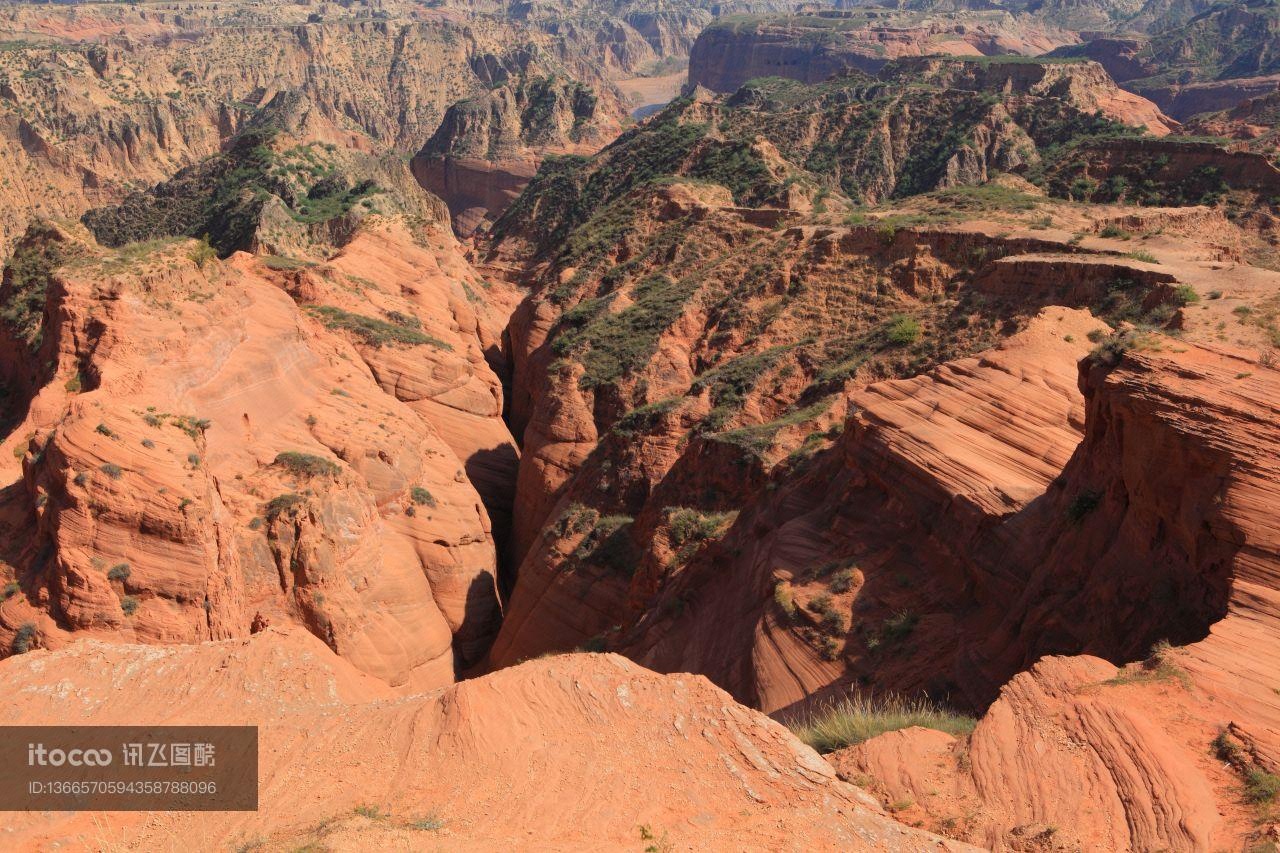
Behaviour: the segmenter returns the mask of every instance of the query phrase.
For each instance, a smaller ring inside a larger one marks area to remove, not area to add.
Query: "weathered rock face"
[[[869,773],[896,800],[915,792],[923,813],[966,828],[959,836],[996,847],[1058,827],[1056,843],[1123,850],[1165,845],[1193,849],[1246,846],[1267,839],[1267,813],[1239,804],[1235,794],[1244,780],[1277,772],[1279,702],[1273,689],[1280,534],[1271,511],[1277,489],[1275,392],[1280,386],[1280,373],[1235,353],[1195,346],[1178,352],[1127,352],[1116,365],[1097,364],[1080,373],[1087,406],[1086,436],[1055,487],[1001,527],[986,553],[1022,583],[998,628],[968,656],[978,670],[1001,660],[1029,662],[1055,643],[1123,660],[1144,656],[1143,641],[1158,636],[1184,648],[1158,648],[1142,663],[1120,671],[1095,657],[1045,658],[1006,684],[965,746],[940,733],[914,730],[878,738],[835,755],[843,774]]]
[[[1047,653],[1088,653],[1120,662],[1142,658],[1157,639],[1190,646],[1186,667],[1199,673],[1201,655],[1220,654],[1214,636],[1231,636],[1232,612],[1268,611],[1271,591],[1236,602],[1242,576],[1269,578],[1278,545],[1272,523],[1253,511],[1274,486],[1254,456],[1274,438],[1264,390],[1280,378],[1235,356],[1194,348],[1173,356],[1131,352],[1114,368],[1083,363],[1086,433],[1077,447],[1081,399],[1070,385],[1067,335],[1060,338],[1061,356],[1049,354],[1044,328],[1027,332],[1042,341],[1021,353],[1018,339],[976,364],[956,363],[919,379],[870,387],[850,401],[854,414],[839,448],[742,514],[722,542],[666,591],[684,601],[684,610],[656,609],[638,623],[630,653],[653,668],[703,671],[747,701],[784,709],[835,679],[963,697],[982,707],[1005,680]],[[853,615],[836,638],[844,650],[823,662],[820,644],[806,654],[798,638],[817,640],[826,608]],[[1190,399],[1221,414],[1203,421],[1183,414]],[[1256,423],[1251,441],[1232,450],[1231,431]],[[838,570],[851,574],[836,590],[831,579]],[[826,595],[826,605],[810,607],[814,595]]]
[[[1232,108],[1249,99],[1266,96],[1280,89],[1280,75],[1267,75],[1256,77],[1238,78],[1181,85],[1157,86],[1142,90],[1144,94],[1167,110],[1171,115],[1185,119],[1204,113]]]
[[[677,220],[692,245],[716,258],[712,275],[703,275],[678,242],[672,262],[706,285],[690,291],[643,361],[605,385],[599,374],[615,344],[573,320],[556,320],[554,299],[534,297],[517,312],[512,324],[516,386],[527,389],[512,410],[525,437],[513,547],[521,562],[517,588],[492,656],[499,663],[578,643],[638,617],[647,640],[676,656],[670,660],[638,640],[609,636],[649,665],[706,671],[742,699],[773,710],[800,699],[832,677],[826,641],[802,621],[779,628],[814,660],[821,676],[753,693],[754,677],[743,676],[756,623],[737,635],[694,602],[706,594],[736,614],[745,612],[729,602],[761,594],[761,618],[784,565],[798,577],[819,568],[805,560],[838,561],[850,529],[819,513],[813,520],[814,545],[784,559],[772,543],[773,522],[758,516],[729,525],[773,488],[768,471],[792,453],[796,484],[776,498],[789,519],[809,502],[840,494],[830,469],[801,474],[809,457],[839,435],[846,414],[872,405],[853,390],[874,378],[986,346],[1021,325],[1040,304],[1105,305],[1116,281],[1127,277],[1155,306],[1171,292],[1168,275],[1067,255],[1018,255],[1049,246],[1028,240],[1002,243],[980,234],[905,233],[888,245],[875,229],[794,228],[778,239],[706,210],[702,220]],[[1053,379],[1028,379],[1033,388],[1046,384],[1061,401],[1028,403],[1048,408],[1046,432],[1028,441],[1061,465],[1079,440],[1075,362],[1089,347],[1087,333],[1105,326],[1084,314],[1067,327],[1035,335],[1073,339],[1056,352],[1029,346],[1022,361],[977,372],[973,393],[982,397],[995,387],[991,421],[1004,419],[1002,377],[1055,358]],[[916,316],[930,344],[900,349],[881,344],[885,319],[864,302],[879,280],[888,322]],[[641,268],[622,314],[601,314],[617,325],[631,325],[649,312],[654,288]],[[1059,471],[1046,463],[1031,480],[1010,460],[1011,501],[1027,500]],[[765,251],[778,267],[740,266],[732,248],[713,243],[713,235]],[[962,491],[997,475],[979,468],[943,492]],[[739,561],[761,560],[752,581],[724,568]],[[965,259],[1004,256],[970,279]],[[737,327],[735,318],[774,316],[769,325]],[[827,301],[825,315],[812,311],[809,294]],[[922,518],[936,510],[933,498],[920,498]],[[876,614],[887,620],[896,610],[889,601]],[[803,543],[807,534],[791,530],[785,541]],[[890,482],[909,476],[896,469],[883,475]],[[759,297],[747,299],[753,281],[762,287]],[[1074,287],[1057,287],[1057,278],[1077,281]],[[778,666],[795,666],[799,651]]]
[[[1068,142],[1079,145],[1098,135],[1107,138],[1127,131],[1113,120],[1098,113],[1101,94],[1083,84],[1077,86],[1081,103],[1062,99],[1075,84],[1073,76],[1033,66],[1026,72],[977,72],[967,62],[925,61],[889,65],[881,73],[883,80],[858,74],[812,86],[780,79],[755,80],[730,96],[716,96],[701,88],[674,102],[653,119],[621,136],[590,163],[570,158],[550,164],[533,187],[496,223],[495,235],[505,255],[521,255],[508,245],[515,237],[531,243],[537,261],[563,243],[572,230],[648,176],[678,176],[721,185],[744,210],[744,216],[772,225],[778,219],[770,210],[747,215],[748,208],[787,209],[805,212],[868,204],[959,185],[985,182],[1000,172],[1038,170],[1049,166],[1042,157],[1043,148],[1054,161]]]
[[[971,737],[960,740],[942,732],[917,727],[887,734],[828,756],[843,778],[874,779],[876,788],[895,802],[912,803],[899,817],[946,829],[948,834],[993,849],[1023,848],[1137,850],[1158,847],[1193,850],[1228,849],[1248,844],[1256,835],[1246,812],[1221,793],[1238,788],[1239,780],[1229,765],[1206,758],[1224,722],[1220,710],[1182,685],[1177,675],[1156,675],[1154,670],[1121,670],[1097,657],[1047,657],[1010,681]],[[1164,653],[1170,662],[1180,660],[1180,654]]]
[[[678,614],[685,599],[673,587],[705,540],[719,539],[768,481],[770,470],[794,451],[803,460],[839,437],[853,390],[877,379],[909,376],[945,361],[980,351],[1023,328],[1043,305],[1107,308],[1132,299],[1135,317],[1171,300],[1173,277],[1115,259],[1072,261],[1078,249],[1056,240],[879,225],[779,227],[823,205],[841,209],[840,189],[881,198],[927,181],[960,182],[1003,158],[1020,156],[1032,142],[1013,115],[1034,116],[1043,96],[1010,90],[1007,108],[964,88],[877,83],[868,78],[808,87],[783,80],[752,84],[726,100],[702,93],[678,103],[592,158],[551,161],[497,225],[498,250],[531,256],[534,291],[514,315],[509,331],[513,370],[511,424],[523,440],[510,559],[518,581],[490,661],[496,665],[601,638],[643,614]],[[678,650],[742,661],[745,652],[720,636]],[[1056,366],[1073,377],[1087,329],[1075,331],[1075,355]],[[1046,134],[1049,119],[1074,123],[1058,111],[1025,123]],[[931,68],[893,73],[918,82]],[[814,684],[787,687],[790,703]],[[709,551],[708,567],[724,557]]]
[[[1247,151],[1229,150],[1217,144],[1197,141],[1184,141],[1171,137],[1166,140],[1138,139],[1101,140],[1080,145],[1078,150],[1054,164],[1047,173],[1049,188],[1057,194],[1093,201],[1125,201],[1131,203],[1183,206],[1216,202],[1229,193],[1240,193],[1255,199],[1268,200],[1280,193],[1280,171],[1264,154]]]
[[[972,578],[967,548],[982,532],[1020,510],[1044,491],[1079,442],[1082,405],[1074,383],[1076,360],[1088,349],[1087,333],[1102,325],[1087,312],[1050,307],[1023,333],[982,356],[948,364],[920,377],[872,385],[850,396],[851,417],[834,447],[805,466],[775,472],[771,488],[749,503],[722,542],[702,556],[661,594],[685,601],[685,610],[654,605],[623,640],[630,653],[650,667],[703,671],[742,700],[775,712],[805,700],[830,684],[854,679],[907,692],[931,688],[942,694],[950,674],[935,643],[962,633],[966,623],[947,602],[964,599]],[[827,609],[841,615],[829,625],[823,621]],[[911,649],[936,648],[929,656],[912,654]]]
[[[464,291],[472,285],[451,277],[392,220],[382,228],[359,236],[330,264],[281,272],[241,254],[221,263],[181,240],[111,254],[63,232],[36,234],[18,260],[55,250],[58,257],[6,287],[24,289],[34,314],[22,329],[8,321],[5,344],[21,356],[6,363],[6,384],[20,392],[25,416],[6,443],[22,455],[21,481],[6,493],[10,518],[38,534],[11,543],[7,560],[16,567],[21,588],[0,613],[5,650],[28,623],[42,645],[57,647],[78,632],[166,644],[244,636],[266,623],[300,623],[361,670],[393,684],[445,685],[486,650],[499,619],[495,548],[487,512],[466,472],[484,473],[496,455],[514,461],[514,448],[501,425],[499,385],[485,358],[497,321],[478,313]],[[398,266],[368,265],[369,252],[397,254]]]
[[[1038,54],[1077,40],[1073,34],[1017,20],[1006,14],[968,13],[969,20],[957,24],[956,15],[931,17],[883,10],[852,10],[843,12],[827,11],[815,16],[787,16],[747,19],[731,18],[704,28],[689,53],[689,83],[720,92],[733,92],[753,78],[775,76],[816,84],[853,69],[874,75],[887,61],[900,57],[945,54],[978,56],[996,54]]]
[[[1087,113],[1098,112],[1126,125],[1143,128],[1158,137],[1166,134],[1177,125],[1147,99],[1120,89],[1099,63],[1084,61],[1052,62],[993,60],[989,61],[951,60],[927,57],[896,60],[882,69],[879,76],[887,80],[919,80],[944,89],[952,88],[1009,95],[1025,95],[1054,99]]]
[[[1241,147],[1271,156],[1273,162],[1280,143],[1280,91],[1273,91],[1268,93],[1242,101],[1231,109],[1199,115],[1183,127],[1186,133],[1199,136],[1223,137],[1239,141]]]
[[[1146,38],[1106,37],[1082,44],[1058,48],[1053,55],[1084,56],[1100,61],[1113,77],[1127,88],[1156,102],[1162,110],[1182,121],[1198,113],[1228,109],[1245,99],[1274,91],[1280,83],[1280,65],[1275,58],[1275,46],[1280,27],[1280,18],[1274,6],[1266,3],[1236,3],[1212,5],[1185,19],[1172,21]]]
[[[647,843],[786,848],[802,837],[806,849],[957,851],[975,849],[896,824],[869,796],[839,779],[822,759],[773,720],[740,706],[699,676],[657,676],[617,656],[579,655],[547,658],[457,685],[434,695],[392,700],[386,687],[351,668],[302,631],[272,628],[250,639],[166,649],[83,641],[53,653],[38,651],[0,663],[0,676],[10,688],[0,700],[0,720],[7,724],[188,724],[218,722],[259,726],[260,809],[221,817],[214,827],[194,813],[178,813],[162,828],[119,812],[107,819],[82,813],[27,813],[10,822],[7,843],[15,849],[73,845],[87,835],[108,830],[120,843],[153,848],[173,831],[225,847],[251,838],[266,849],[286,850],[310,843],[346,851],[436,843],[467,850],[526,845],[531,833],[555,849],[620,848]],[[47,689],[51,671],[78,699],[62,701]],[[359,806],[382,813],[377,819],[354,815]]]
[[[614,100],[603,106],[599,97],[582,84],[552,77],[524,78],[474,98],[453,104],[446,113],[440,126],[411,162],[411,168],[421,185],[448,203],[456,231],[462,236],[470,235],[482,222],[500,215],[534,175],[542,156],[549,153],[591,153],[613,138],[619,130],[618,117],[625,111]]]
[[[164,15],[156,23],[165,37],[112,36],[99,43],[19,44],[0,55],[0,163],[10,180],[0,191],[0,255],[23,232],[31,214],[76,218],[88,208],[118,201],[129,191],[153,184],[215,153],[260,108],[287,89],[304,97],[334,130],[326,142],[368,150],[413,152],[437,129],[449,105],[528,73],[563,73],[566,67],[587,86],[607,89],[593,57],[577,57],[574,45],[553,44],[551,35],[482,15],[418,14],[416,7],[387,7],[378,21],[359,13],[306,24],[311,7],[283,4],[264,20],[234,19],[206,20],[198,13],[185,20]],[[582,49],[600,50],[582,39]]]

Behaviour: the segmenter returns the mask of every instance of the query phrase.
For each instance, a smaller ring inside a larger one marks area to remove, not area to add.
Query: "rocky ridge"
[[[0,664],[0,674],[12,688],[0,705],[0,719],[7,722],[40,718],[49,724],[120,723],[193,724],[209,720],[259,725],[260,807],[256,812],[210,815],[197,812],[123,814],[109,831],[116,844],[153,848],[177,837],[200,837],[209,843],[287,851],[309,843],[349,851],[438,844],[465,850],[527,844],[531,835],[556,848],[574,850],[684,843],[700,846],[730,843],[753,849],[825,848],[914,851],[975,849],[896,824],[862,791],[836,778],[830,766],[776,722],[738,705],[700,676],[657,676],[617,656],[581,655],[551,657],[430,694],[397,698],[302,631],[272,628],[254,637],[169,650],[87,641],[57,652],[37,651]],[[7,827],[7,843],[27,847],[89,848],[98,843],[105,829],[82,813],[23,813]],[[46,688],[49,672],[56,672],[74,701],[60,699]]]
[[[727,16],[704,28],[689,53],[689,82],[715,91],[732,92],[754,77],[778,76],[816,84],[851,69],[874,74],[888,61],[903,57],[942,54],[965,56],[1004,54],[1035,55],[1078,41],[1074,34],[1015,18],[1004,12],[976,12],[941,14],[914,13],[868,7],[851,10],[824,10],[814,13],[767,17]]]

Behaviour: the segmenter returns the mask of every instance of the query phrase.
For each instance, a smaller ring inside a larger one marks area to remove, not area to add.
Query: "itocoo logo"
[[[107,749],[73,749],[65,751],[61,749],[47,749],[43,743],[28,743],[28,766],[49,766],[60,767],[65,765],[78,767],[85,766],[102,767],[110,765],[113,759],[111,751]]]

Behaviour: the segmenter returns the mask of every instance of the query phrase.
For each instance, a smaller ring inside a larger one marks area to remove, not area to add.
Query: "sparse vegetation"
[[[283,467],[297,477],[337,476],[340,472],[340,466],[333,461],[311,454],[293,451],[280,452],[276,457],[273,464]]]
[[[1067,518],[1075,524],[1080,524],[1092,512],[1098,507],[1102,498],[1102,493],[1094,490],[1084,490],[1076,495],[1068,505],[1067,510]]]
[[[791,730],[801,740],[821,753],[829,753],[848,746],[860,743],[884,733],[914,726],[936,729],[957,736],[970,734],[977,722],[974,718],[949,711],[924,699],[908,699],[891,695],[875,697],[861,694],[855,694],[847,698],[827,705],[790,725]]]
[[[837,594],[842,594],[847,592],[852,589],[860,574],[855,568],[844,568],[835,572],[832,576],[829,585],[830,590]]]
[[[438,831],[444,827],[445,822],[434,813],[430,813],[409,823],[411,828],[420,831],[429,831],[433,832]]]
[[[289,512],[306,501],[305,497],[295,493],[286,493],[277,496],[268,501],[264,509],[264,514],[268,521],[273,521],[280,516]]]
[[[790,619],[796,615],[797,609],[794,600],[794,595],[791,584],[785,581],[779,581],[775,584],[774,591],[774,601],[786,617]]]
[[[552,345],[553,352],[562,357],[576,352],[585,370],[580,381],[583,388],[593,388],[612,383],[634,368],[644,366],[656,351],[660,335],[675,322],[698,285],[692,280],[673,280],[662,274],[645,278],[632,288],[630,305],[618,312],[608,310],[614,299],[608,296],[586,301],[565,314],[563,321],[569,328],[558,335]]]
[[[436,500],[429,490],[423,487],[416,486],[411,489],[411,498],[415,504],[424,505],[434,508],[437,504]]]
[[[23,623],[15,634],[11,644],[11,648],[14,654],[22,654],[27,652],[38,644],[39,640],[38,628],[32,623]]]
[[[1127,668],[1105,683],[1119,685],[1153,681],[1176,680],[1190,690],[1191,684],[1190,676],[1174,662],[1173,646],[1166,640],[1161,640],[1153,645],[1148,655],[1137,669]]]
[[[203,269],[205,265],[217,257],[217,251],[209,242],[207,235],[196,242],[189,252],[188,256],[199,268]]]
[[[914,318],[905,316],[896,316],[891,321],[886,333],[889,343],[895,346],[905,346],[915,343],[920,337],[922,330],[919,321]]]
[[[883,621],[880,631],[881,639],[885,642],[895,643],[902,641],[912,634],[918,622],[918,617],[913,613],[907,610],[899,610]]]
[[[687,544],[699,542],[714,537],[731,521],[735,514],[731,513],[704,513],[698,510],[684,507],[677,507],[667,509],[668,535],[672,545],[679,547]]]
[[[122,478],[123,474],[123,470],[119,465],[112,463],[105,463],[100,466],[101,472],[105,474],[112,480],[118,480]]]
[[[43,322],[47,287],[53,271],[67,259],[66,251],[56,242],[37,239],[33,242],[20,244],[14,251],[3,271],[3,284],[0,288],[0,321],[7,327],[34,352],[39,347],[43,337]]]
[[[110,568],[107,574],[109,580],[122,582],[130,577],[131,571],[128,563],[118,563]]]
[[[848,622],[846,616],[835,607],[832,597],[826,593],[821,593],[808,602],[807,608],[819,617],[819,629],[828,636],[837,637],[843,636],[848,630]]]
[[[1275,800],[1280,793],[1280,775],[1273,774],[1257,768],[1253,768],[1246,773],[1245,782],[1245,799],[1254,805],[1269,803]]]
[[[595,515],[588,530],[574,551],[573,556],[579,563],[590,564],[604,568],[626,577],[633,576],[640,557],[630,536],[630,529],[634,519],[630,516],[617,514],[604,516]]]
[[[130,595],[126,595],[121,600],[121,611],[127,616],[131,616],[135,614],[138,608],[140,603],[137,597]]]
[[[350,332],[365,344],[376,347],[392,344],[415,345],[430,345],[442,350],[452,351],[451,345],[420,330],[420,326],[404,325],[346,311],[338,307],[325,305],[319,306],[307,306],[306,310],[321,321],[327,328]]]

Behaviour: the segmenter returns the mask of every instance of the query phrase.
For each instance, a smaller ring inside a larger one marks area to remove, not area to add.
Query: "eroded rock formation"
[[[116,823],[113,836],[130,845],[155,846],[178,834],[200,834],[206,844],[240,845],[249,840],[274,851],[312,842],[342,850],[428,844],[477,849],[537,843],[565,849],[671,844],[764,846],[783,849],[803,839],[806,848],[869,850],[974,850],[904,826],[885,816],[874,799],[837,778],[829,765],[777,723],[736,703],[700,676],[659,676],[617,656],[581,655],[552,657],[460,684],[440,693],[398,699],[301,631],[272,628],[252,638],[167,650],[89,641],[53,653],[39,651],[0,663],[0,676],[10,688],[0,702],[0,721],[42,720],[45,724],[204,723],[208,720],[259,725],[260,807],[256,812],[225,814],[212,824],[198,813],[178,813],[164,826],[127,814]],[[21,814],[8,826],[9,844],[36,847],[77,844],[96,831],[91,814]],[[42,686],[51,669],[77,695],[76,703],[63,702]]]

